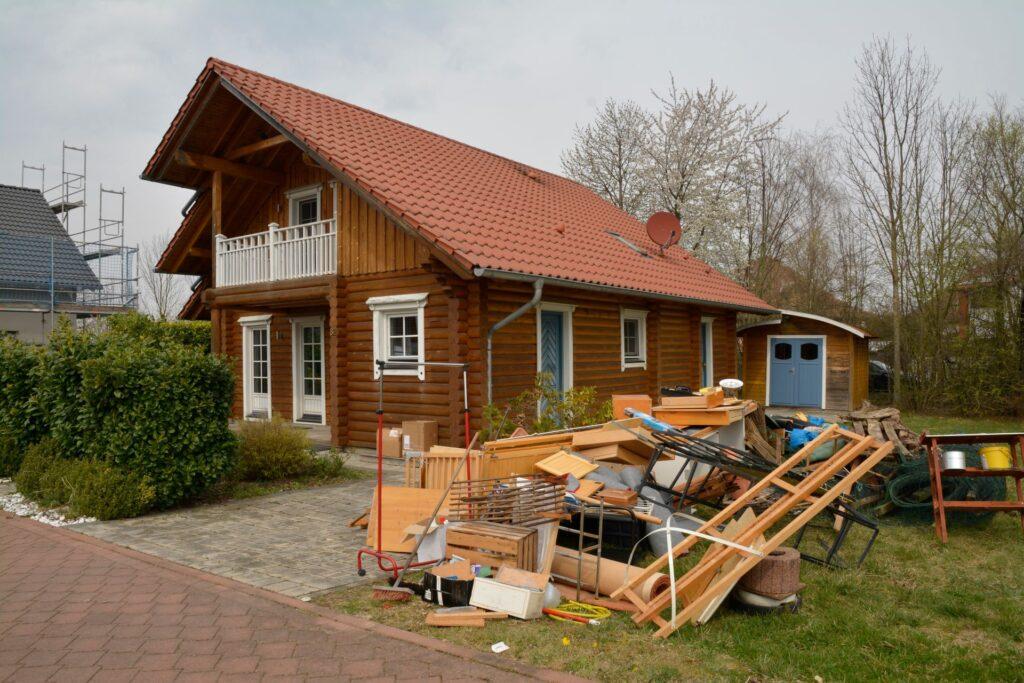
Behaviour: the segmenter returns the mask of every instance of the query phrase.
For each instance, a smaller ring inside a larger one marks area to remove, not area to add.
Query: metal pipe
[[[537,278],[533,280],[534,293],[530,300],[491,327],[487,334],[486,343],[487,404],[492,403],[492,361],[493,337],[496,332],[520,317],[539,303],[542,295],[544,283],[543,279]]]

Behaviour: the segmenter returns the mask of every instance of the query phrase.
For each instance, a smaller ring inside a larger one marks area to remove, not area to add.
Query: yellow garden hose
[[[601,620],[611,617],[611,611],[606,608],[575,601],[564,601],[556,608],[547,608],[543,610],[550,618],[562,621],[569,621],[594,625],[599,625]]]

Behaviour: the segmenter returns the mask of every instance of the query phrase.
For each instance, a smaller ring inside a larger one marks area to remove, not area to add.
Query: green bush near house
[[[18,491],[28,498],[35,500],[41,495],[42,480],[54,463],[61,461],[55,440],[50,437],[46,437],[26,449],[18,470],[14,477]]]
[[[0,337],[0,476],[11,476],[17,472],[25,449],[42,438],[46,432],[42,414],[35,399],[36,373],[42,354],[40,347],[19,342],[12,337]]]
[[[583,386],[570,388],[561,393],[556,389],[552,373],[543,372],[536,375],[533,387],[522,392],[503,406],[488,404],[484,410],[484,419],[488,426],[486,438],[490,439],[506,437],[520,426],[531,433],[589,425],[612,420],[612,401],[599,401],[595,387]]]
[[[143,477],[107,463],[96,460],[85,460],[76,462],[69,476],[71,489],[68,502],[72,513],[79,516],[93,517],[102,520],[136,517],[150,509],[155,498],[155,490]]]
[[[311,453],[311,443],[306,432],[287,423],[275,415],[271,420],[246,422],[241,425],[238,452],[238,475],[241,479],[251,481],[273,481],[312,473],[317,466],[318,459]]]
[[[178,345],[157,346],[137,343],[110,346],[100,356],[83,361],[81,365],[82,406],[78,428],[83,438],[82,456],[104,461],[145,478],[155,491],[155,507],[162,508],[177,504],[200,493],[235,468],[235,439],[227,427],[234,379],[226,360],[192,348]]]
[[[35,347],[12,340],[2,340],[0,356],[0,475],[13,472],[20,492],[44,505],[69,505],[75,513],[103,518],[135,515],[152,507],[165,508],[194,498],[235,468],[236,440],[227,427],[234,381],[229,361],[209,354],[209,325],[156,322],[137,314],[110,317],[102,329],[76,330],[65,320],[55,329],[45,347]]]

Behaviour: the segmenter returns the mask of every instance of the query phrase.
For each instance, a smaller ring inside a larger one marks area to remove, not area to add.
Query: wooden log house
[[[273,413],[294,421],[328,425],[335,445],[371,446],[375,441],[376,360],[468,363],[472,429],[479,427],[485,403],[505,401],[529,386],[539,369],[552,372],[561,388],[592,384],[604,398],[613,393],[654,393],[663,385],[702,386],[736,374],[736,312],[773,313],[772,307],[676,245],[662,251],[648,240],[643,224],[577,183],[224,61],[209,59],[145,169],[142,178],[196,190],[182,222],[159,261],[157,270],[201,278],[181,315],[212,320],[214,352],[230,355],[236,366],[235,418],[261,418]],[[441,443],[458,443],[462,436],[461,373],[443,367],[386,369],[386,420],[436,419]]]

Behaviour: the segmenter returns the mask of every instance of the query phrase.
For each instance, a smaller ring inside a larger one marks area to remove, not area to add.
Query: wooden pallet
[[[781,496],[734,535],[733,540],[744,547],[759,546],[758,550],[767,555],[805,525],[892,451],[892,443],[881,444],[870,436],[862,436],[832,425],[765,477],[757,482],[699,529],[700,533],[722,537],[717,529],[738,517],[763,492],[772,486],[781,490]],[[613,599],[625,598],[638,607],[633,619],[638,624],[653,621],[658,627],[656,637],[666,637],[691,619],[702,617],[707,609],[726,595],[736,581],[760,561],[763,556],[720,544],[711,544],[695,566],[676,582],[675,595],[683,607],[671,621],[660,615],[672,602],[672,591],[667,591],[646,602],[637,594],[637,588],[650,576],[691,550],[701,539],[696,536],[689,536],[611,595]],[[843,439],[848,442],[806,478],[798,481],[786,478],[812,451],[829,441]],[[801,511],[779,531],[772,533],[770,529],[799,507]],[[841,481],[823,491],[820,487],[835,476],[841,476]],[[847,467],[853,467],[845,476],[840,473]],[[762,546],[759,541],[763,534],[766,538]]]

